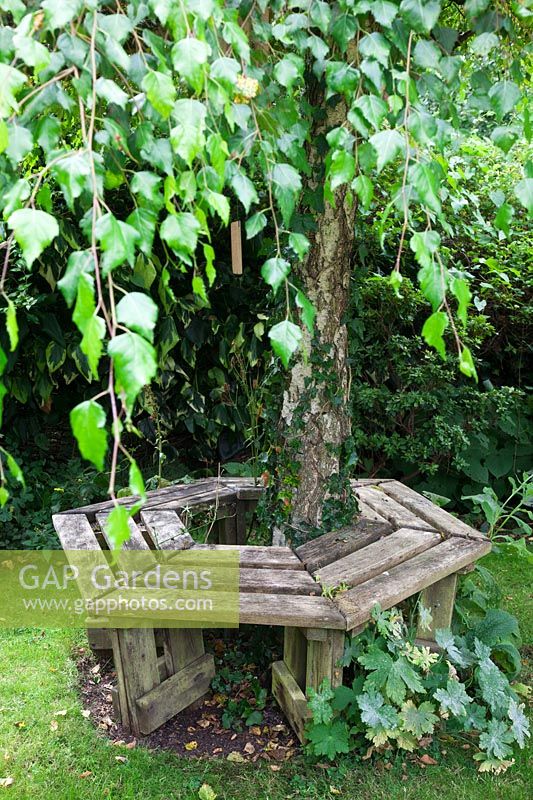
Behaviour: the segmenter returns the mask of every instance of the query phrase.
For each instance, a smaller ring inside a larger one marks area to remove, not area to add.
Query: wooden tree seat
[[[491,549],[489,541],[479,533],[401,483],[391,480],[366,480],[352,482],[360,502],[361,516],[353,526],[323,535],[295,549],[246,545],[247,513],[254,509],[262,489],[246,478],[205,479],[192,484],[172,486],[150,493],[139,517],[129,521],[131,536],[123,551],[180,550],[187,538],[187,520],[194,514],[207,513],[218,543],[195,543],[194,551],[226,552],[233,549],[239,552],[239,623],[244,624],[282,626],[285,630],[283,661],[273,664],[273,692],[298,736],[303,741],[308,714],[306,694],[309,688],[317,689],[326,677],[334,687],[342,682],[341,658],[346,634],[358,632],[367,623],[376,604],[386,609],[422,591],[422,603],[433,611],[432,628],[418,631],[426,643],[433,644],[436,629],[451,624],[457,573],[468,568]],[[137,734],[147,734],[206,693],[214,674],[214,660],[205,653],[201,628],[168,629],[157,632],[164,654],[158,656],[155,629],[123,629],[88,632],[92,646],[111,647],[117,672],[116,712],[123,724]],[[104,550],[110,546],[105,525],[112,504],[100,503],[53,516],[64,550]],[[137,498],[123,498],[118,502],[131,508]],[[139,590],[130,589],[131,598]]]

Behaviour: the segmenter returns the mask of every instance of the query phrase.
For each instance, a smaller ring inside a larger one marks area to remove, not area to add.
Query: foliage
[[[1,202],[6,237],[0,287],[7,314],[0,361],[0,374],[12,368],[19,340],[11,263],[20,253],[28,275],[39,276],[62,292],[78,333],[68,331],[72,373],[81,372],[95,390],[72,418],[82,453],[99,466],[109,458],[109,493],[114,499],[119,458],[133,459],[122,431],[134,434],[133,413],[145,386],[162,373],[173,335],[171,323],[163,327],[175,304],[174,280],[187,275],[193,308],[208,308],[207,290],[216,280],[215,232],[229,223],[234,195],[251,239],[270,218],[276,235],[261,273],[273,290],[285,287],[284,316],[268,325],[272,348],[286,366],[302,339],[302,326],[312,331],[314,312],[288,268],[307,251],[314,214],[340,190],[368,205],[381,189],[381,173],[397,171],[382,221],[398,217],[402,221],[393,285],[399,288],[401,260],[407,241],[418,263],[420,286],[433,311],[424,328],[427,338],[441,353],[444,325],[452,331],[460,368],[468,377],[476,374],[469,347],[461,338],[471,297],[464,272],[448,262],[442,236],[454,234],[447,201],[445,144],[479,121],[503,150],[530,129],[522,87],[520,27],[530,13],[514,1],[492,13],[484,3],[467,4],[465,18],[438,0],[371,5],[350,0],[228,4],[215,0],[152,1],[47,0],[43,3],[1,2],[0,118]],[[306,149],[323,101],[312,104],[312,89],[318,82],[328,103],[347,106],[347,121],[321,135],[321,181],[313,176]],[[498,225],[504,230],[531,207],[531,177],[528,165],[498,213]],[[68,353],[62,325],[46,355],[50,366],[63,365]],[[2,486],[7,471],[18,471],[7,455],[0,460]],[[128,536],[125,518],[114,533]],[[136,492],[144,492],[137,472]],[[448,98],[461,98],[457,108]]]
[[[507,646],[517,657],[510,677],[515,677],[521,664],[515,646],[518,637],[516,620],[507,612],[492,611],[472,629],[460,636],[445,628],[436,632],[436,639],[441,649],[440,654],[430,652],[428,647],[417,645],[400,612],[396,609],[385,612],[376,607],[373,612],[373,625],[347,642],[343,663],[345,667],[355,666],[355,678],[350,686],[343,685],[333,691],[326,679],[317,693],[312,690],[309,704],[312,714],[308,748],[312,754],[333,759],[340,754],[366,748],[365,739],[378,751],[393,747],[410,752],[426,746],[442,727],[450,735],[474,733],[478,738],[478,751],[474,755],[481,771],[501,772],[513,763],[513,746],[524,747],[529,733],[529,726],[519,694],[520,685],[513,685],[494,659],[497,651]],[[426,611],[426,623],[431,624],[430,613]]]

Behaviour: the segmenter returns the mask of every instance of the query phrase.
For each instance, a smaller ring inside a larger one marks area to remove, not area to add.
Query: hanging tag
[[[231,241],[231,251],[232,273],[236,275],[243,275],[242,237],[241,228],[241,222],[239,221],[232,222],[230,227]]]

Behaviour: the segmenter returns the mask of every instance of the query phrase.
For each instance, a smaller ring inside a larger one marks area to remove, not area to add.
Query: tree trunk
[[[315,220],[316,230],[311,240],[312,246],[299,274],[305,292],[316,308],[315,338],[311,347],[310,335],[306,335],[301,355],[291,371],[290,383],[285,394],[281,417],[286,445],[293,452],[298,465],[297,485],[292,500],[292,526],[298,531],[322,527],[324,503],[332,493],[332,479],[340,474],[342,450],[351,430],[348,400],[350,375],[347,361],[348,347],[345,316],[348,309],[354,246],[355,203],[347,201],[347,186],[342,186],[335,193],[335,206],[328,204]],[[325,117],[311,139],[315,142],[321,133],[339,125],[347,118],[344,101],[326,106]],[[322,156],[311,152],[311,163],[317,164]]]

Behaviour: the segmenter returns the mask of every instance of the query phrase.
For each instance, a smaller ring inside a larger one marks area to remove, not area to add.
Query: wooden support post
[[[307,651],[307,643],[305,638],[300,629],[296,628],[284,627],[284,640],[283,661],[301,690],[305,691]]]
[[[179,671],[205,654],[202,630],[200,629],[186,628],[188,629],[169,629],[164,631],[164,640],[163,644],[168,673],[169,676]]]
[[[241,221],[233,221],[230,227],[231,247],[232,272],[236,275],[243,275],[242,237],[241,228]]]
[[[311,713],[307,705],[306,697],[283,660],[272,664],[272,692],[301,743],[305,742],[305,725],[311,717]]]
[[[438,629],[450,627],[452,619],[456,592],[457,574],[455,573],[444,578],[428,587],[421,593],[419,601],[421,605],[430,610],[432,617],[432,622],[430,628],[422,628],[419,619],[417,630],[417,634],[418,640],[422,643],[431,643],[435,641],[435,633]]]
[[[150,629],[125,629],[111,631],[113,646],[113,653],[118,685],[118,700],[122,725],[136,736],[142,733],[139,721],[136,701],[145,695],[160,683],[160,678],[154,632]]]
[[[308,640],[307,649],[306,689],[312,688],[317,692],[324,679],[328,679],[333,689],[342,684],[343,668],[338,663],[343,656],[345,631],[329,630],[326,641]]]
[[[112,642],[109,630],[98,628],[87,629],[87,634],[89,646],[97,657],[102,657],[102,651],[106,651],[111,654],[112,648]]]

